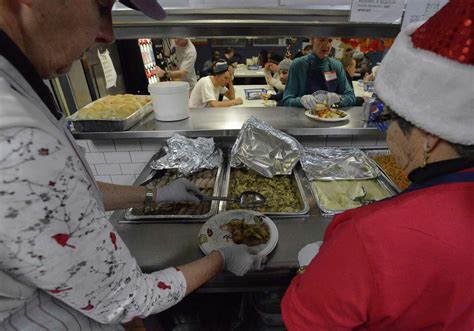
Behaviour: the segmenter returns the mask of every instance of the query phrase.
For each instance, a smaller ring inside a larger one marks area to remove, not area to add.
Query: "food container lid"
[[[160,82],[148,85],[148,89],[150,93],[163,94],[172,94],[177,93],[188,92],[190,87],[188,82],[178,81],[169,81],[165,82]]]

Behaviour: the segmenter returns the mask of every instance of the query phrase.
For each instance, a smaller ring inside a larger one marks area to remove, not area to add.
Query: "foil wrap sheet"
[[[153,161],[150,165],[151,168],[156,170],[167,169],[178,169],[178,172],[186,176],[203,169],[212,169],[219,166],[223,161],[222,151],[215,147],[214,140],[211,138],[201,138],[192,139],[176,134],[167,140],[167,145],[165,148],[166,155],[157,160]]]
[[[379,170],[375,163],[369,158],[359,149],[320,148],[305,148],[303,156],[301,160],[302,167],[310,180],[330,180],[365,179],[377,178],[380,174]]]
[[[232,167],[239,167],[243,165],[253,170],[266,177],[270,178],[276,175],[287,175],[291,174],[294,167],[300,159],[304,151],[302,145],[294,138],[272,127],[268,124],[252,116],[244,123],[231,152],[231,159],[230,163]]]

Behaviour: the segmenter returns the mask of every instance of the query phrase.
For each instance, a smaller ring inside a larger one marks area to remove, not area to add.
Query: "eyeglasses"
[[[386,122],[394,120],[400,117],[394,112],[390,110],[389,111],[378,116],[375,120],[375,122]]]

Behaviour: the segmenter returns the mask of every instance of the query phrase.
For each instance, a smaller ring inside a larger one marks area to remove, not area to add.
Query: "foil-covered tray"
[[[326,209],[321,202],[318,194],[313,184],[313,181],[309,181],[309,186],[318,207],[322,215],[322,216],[326,216],[330,217],[343,212],[350,209],[342,210],[334,210]],[[371,179],[377,181],[383,189],[385,189],[391,197],[399,193],[398,192],[393,185],[390,179],[382,173],[375,179]]]
[[[147,104],[125,118],[120,120],[118,119],[77,119],[77,112],[67,118],[72,124],[75,130],[79,132],[103,132],[126,131],[132,127],[147,115],[151,113],[153,110],[152,102]],[[102,100],[99,99],[85,106],[84,108],[92,106],[96,101]]]
[[[271,180],[278,177],[286,177],[290,179],[293,188],[297,195],[297,198],[300,204],[299,210],[290,212],[283,212],[261,211],[260,212],[268,216],[273,217],[286,218],[291,217],[295,217],[308,216],[309,209],[309,205],[305,195],[300,175],[298,173],[295,168],[291,175],[283,175],[275,176],[271,179],[265,177],[255,172],[254,173],[259,176],[265,180]],[[226,166],[226,167],[221,193],[224,196],[229,196],[230,187],[232,172],[232,170],[239,170],[243,169],[247,171],[249,170],[245,168],[232,168],[229,163]],[[223,212],[229,210],[229,203],[225,201],[221,201],[219,205],[219,212]],[[259,191],[256,188],[255,191]]]
[[[376,163],[365,154],[362,150],[355,148],[318,147],[317,147],[305,148],[305,153],[300,161],[303,169],[310,180],[355,180],[377,178],[380,173]]]
[[[252,116],[243,125],[231,150],[230,163],[233,167],[245,166],[268,178],[277,175],[288,175],[292,173],[293,169],[299,161],[304,151],[302,145],[293,137],[281,131],[274,128],[267,123],[257,118]]]
[[[125,213],[125,218],[119,221],[119,223],[131,223],[135,224],[152,223],[201,223],[206,221],[206,219],[217,213],[219,201],[210,201],[201,203],[211,203],[208,211],[202,214],[196,215],[157,214],[141,214],[132,208],[127,209]],[[155,170],[150,167],[151,163],[165,155],[165,151],[162,149],[154,155],[137,178],[135,185],[146,185],[155,180],[163,176],[167,170]],[[221,189],[221,184],[224,171],[223,170],[223,163],[217,169],[213,189],[212,196],[218,196]]]

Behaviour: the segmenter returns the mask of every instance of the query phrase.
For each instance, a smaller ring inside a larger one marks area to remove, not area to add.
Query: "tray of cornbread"
[[[76,131],[85,132],[101,132],[124,131],[129,129],[153,110],[150,96],[125,94],[106,96],[86,105],[68,118]]]

